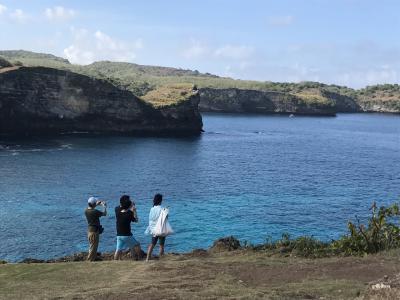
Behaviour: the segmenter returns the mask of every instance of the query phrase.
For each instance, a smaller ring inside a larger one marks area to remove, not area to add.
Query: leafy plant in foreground
[[[378,208],[375,201],[370,209],[371,214],[366,225],[361,223],[356,216],[356,222],[348,222],[348,226],[349,234],[343,236],[339,239],[328,242],[321,241],[311,236],[304,236],[292,239],[288,233],[282,234],[282,239],[274,241],[269,237],[264,244],[252,247],[252,249],[276,252],[312,258],[336,255],[360,255],[377,253],[377,252],[396,248],[400,248],[400,232],[399,221],[395,218],[400,216],[399,206],[396,203],[388,207],[382,206]]]
[[[400,247],[400,229],[396,221],[395,217],[400,216],[399,206],[396,203],[388,207],[382,206],[378,208],[375,202],[374,202],[370,209],[371,211],[371,215],[368,221],[367,225],[361,224],[358,218],[356,218],[356,223],[350,222],[348,223],[349,235],[343,237],[337,241],[332,242],[332,246],[341,252],[348,255],[359,254],[376,253],[380,251],[387,250]]]

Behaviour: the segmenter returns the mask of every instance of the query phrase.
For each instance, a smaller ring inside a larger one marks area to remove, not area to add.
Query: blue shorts
[[[138,246],[140,245],[138,241],[132,236],[117,236],[117,249],[115,250],[119,251],[134,248],[132,247]]]

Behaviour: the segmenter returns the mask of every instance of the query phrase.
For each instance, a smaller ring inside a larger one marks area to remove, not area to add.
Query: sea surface
[[[18,261],[28,257],[47,259],[87,250],[86,221],[83,213],[89,196],[98,196],[108,202],[109,215],[101,220],[105,229],[101,239],[99,251],[113,251],[115,247],[115,221],[114,210],[122,194],[130,194],[137,204],[140,223],[133,225],[134,235],[145,249],[150,238],[144,234],[153,195],[158,192],[164,195],[164,204],[170,207],[170,221],[176,233],[167,238],[167,252],[183,252],[198,248],[208,248],[216,238],[232,235],[250,243],[261,243],[268,238],[278,239],[286,231],[293,236],[310,235],[325,240],[335,239],[346,232],[346,222],[358,216],[363,220],[368,214],[371,203],[388,204],[400,200],[400,116],[377,114],[340,114],[336,117],[305,117],[204,114],[205,133],[196,138],[107,137],[79,135],[29,139],[0,139],[0,259]]]

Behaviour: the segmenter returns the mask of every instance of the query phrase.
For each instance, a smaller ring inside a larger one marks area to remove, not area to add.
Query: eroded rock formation
[[[46,134],[82,131],[94,133],[154,134],[199,134],[202,129],[202,120],[198,110],[199,96],[195,91],[187,100],[175,105],[160,108],[156,108],[137,97],[129,91],[120,89],[108,82],[72,72],[42,67],[20,67],[0,72],[0,134]]]

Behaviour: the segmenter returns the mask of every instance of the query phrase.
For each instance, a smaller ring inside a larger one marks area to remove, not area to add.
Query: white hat
[[[92,205],[97,203],[98,199],[99,198],[94,197],[90,197],[88,200],[88,204],[91,204]]]

